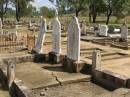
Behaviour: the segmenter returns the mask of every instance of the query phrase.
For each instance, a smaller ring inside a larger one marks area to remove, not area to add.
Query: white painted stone
[[[81,32],[78,20],[75,16],[73,17],[72,18],[72,19],[69,25],[68,30],[68,37],[67,52],[67,57],[71,59],[76,61],[80,61],[80,38],[81,34],[80,36]]]
[[[14,62],[9,62],[8,64],[7,71],[8,83],[8,87],[10,88],[12,84],[15,79],[15,66],[16,66]]]
[[[18,36],[18,31],[17,33],[18,27],[17,23],[15,26],[15,35]]]
[[[101,54],[99,50],[95,50],[93,53],[92,58],[92,68],[95,69],[101,69]]]
[[[38,37],[35,48],[34,47],[34,51],[36,51],[38,53],[43,53],[43,45],[45,37],[45,34],[47,30],[46,27],[47,26],[46,23],[46,19],[44,19],[41,24],[40,30],[40,34],[39,32]]]
[[[127,40],[128,38],[128,28],[126,24],[124,23],[121,27],[121,37],[123,40]]]
[[[52,34],[53,49],[53,53],[54,52],[58,54],[62,53],[61,52],[61,25],[59,20],[58,17],[55,17],[55,18],[52,23],[53,25],[52,31],[53,29]]]
[[[3,32],[3,26],[1,18],[0,19],[0,33],[2,36]]]
[[[108,26],[106,25],[99,25],[99,32],[98,32],[100,36],[108,36]]]

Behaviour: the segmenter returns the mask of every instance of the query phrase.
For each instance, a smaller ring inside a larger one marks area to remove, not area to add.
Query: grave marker
[[[92,68],[93,70],[97,69],[101,69],[101,54],[99,50],[95,50],[93,53],[92,58]]]
[[[12,84],[15,79],[15,70],[16,64],[14,62],[10,61],[9,60],[7,68],[7,72],[8,84],[9,89],[10,88]]]
[[[3,32],[3,26],[1,18],[0,19],[0,33],[2,36]]]
[[[39,32],[38,36],[35,48],[34,49],[35,52],[38,53],[43,53],[43,45],[45,37],[45,34],[47,30],[46,27],[46,19],[44,19],[41,24],[40,30],[40,34]]]
[[[58,63],[62,60],[61,53],[61,24],[58,18],[58,13],[56,9],[55,13],[55,17],[52,23],[52,52],[49,53],[49,58],[50,62],[54,63]]]
[[[80,60],[80,35],[81,37],[80,33],[81,35],[80,31],[81,32],[78,20],[75,16],[73,17],[72,17],[71,21],[68,27],[68,38],[67,42],[68,40],[67,47],[67,55],[64,59],[63,62],[63,66],[65,70],[72,73],[72,72],[75,73],[79,72],[83,69],[85,64],[84,62]]]
[[[80,60],[80,25],[79,27],[78,19],[74,16],[71,21],[68,28],[68,37],[67,52],[67,57],[73,60],[78,61]]]
[[[100,36],[108,36],[108,26],[106,25],[99,25],[99,32],[98,32]]]
[[[58,17],[55,17],[54,21],[53,22],[53,29],[52,33],[53,45],[53,50],[52,51],[58,54],[62,53],[61,52],[61,25],[59,20]]]
[[[128,27],[126,23],[124,23],[121,27],[121,36],[122,40],[126,41],[127,39],[128,41]]]

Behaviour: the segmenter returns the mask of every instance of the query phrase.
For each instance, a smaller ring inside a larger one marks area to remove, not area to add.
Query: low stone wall
[[[7,68],[6,67],[8,63],[8,61],[13,60],[17,64],[25,62],[39,62],[46,61],[48,60],[48,56],[44,54],[36,54],[32,55],[26,55],[18,57],[7,57],[1,58],[1,62],[0,64],[5,66],[1,68],[0,69],[0,81],[2,84],[3,85],[8,88],[7,72]],[[10,94],[14,97],[34,97],[31,92],[32,91],[28,89],[21,80],[15,79],[11,86],[10,90],[9,88]]]
[[[127,87],[128,83],[127,85],[128,81],[128,78],[124,76],[119,75],[112,72],[103,70],[104,71],[100,70],[94,70],[93,72],[93,76],[94,82],[98,83],[108,88],[109,89],[115,89],[123,87]]]
[[[31,92],[32,91],[28,89],[21,80],[15,79],[11,86],[11,89],[10,87],[9,91],[12,97],[34,97]],[[7,70],[0,69],[0,81],[2,84],[4,86],[8,88],[7,77]]]
[[[48,55],[46,54],[33,54],[35,55],[31,54],[33,55],[27,55],[16,57],[7,57],[1,58],[2,64],[3,65],[4,64],[8,64],[6,63],[10,60],[14,60],[13,61],[17,63],[15,64],[17,64],[25,62],[39,62],[37,63],[45,61],[43,62],[46,62],[48,61]]]
[[[21,97],[34,97],[31,92],[32,91],[28,89],[22,82],[23,81],[17,80],[15,80],[12,84],[10,91],[10,92],[12,96]]]

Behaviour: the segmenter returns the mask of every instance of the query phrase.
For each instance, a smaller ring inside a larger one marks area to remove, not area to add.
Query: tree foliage
[[[55,12],[54,9],[49,8],[45,6],[41,7],[40,10],[41,15],[45,16],[43,17],[51,18],[55,16]]]
[[[2,20],[3,22],[3,18],[6,12],[7,12],[7,8],[9,3],[9,0],[0,0],[0,17]]]

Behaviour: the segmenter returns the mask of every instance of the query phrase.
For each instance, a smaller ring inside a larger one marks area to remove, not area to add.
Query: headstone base
[[[34,50],[36,49],[32,49],[31,53],[34,54],[39,54]]]
[[[83,71],[84,66],[87,64],[82,61],[77,62],[79,61],[75,61],[69,58],[65,57],[63,61],[63,69],[68,72],[73,73],[79,73],[82,69]]]
[[[49,62],[53,64],[57,64],[61,62],[62,62],[62,61],[64,58],[64,56],[60,54],[58,54],[54,52],[50,52],[49,55]]]

